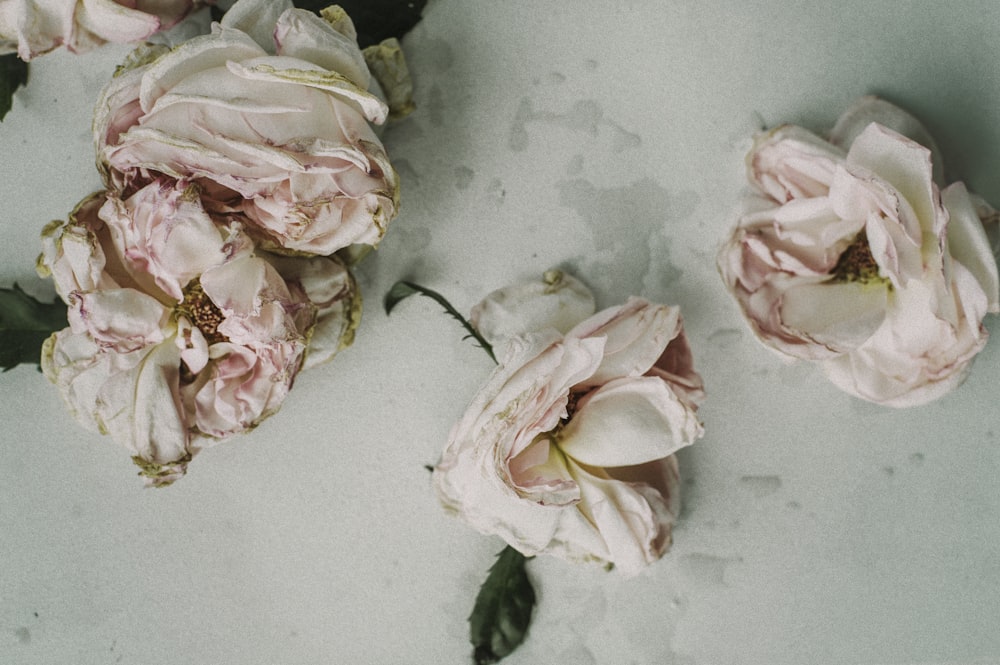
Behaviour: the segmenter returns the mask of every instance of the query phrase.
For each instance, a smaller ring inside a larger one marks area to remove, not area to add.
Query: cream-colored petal
[[[939,183],[943,182],[943,162],[940,151],[931,135],[919,120],[911,114],[883,99],[870,95],[859,99],[840,116],[830,134],[830,142],[847,150],[859,135],[872,123],[876,123],[894,131],[922,145],[931,151],[935,181]]]
[[[662,379],[654,377],[615,379],[580,400],[576,410],[558,436],[558,445],[565,454],[583,464],[598,467],[632,466],[667,457],[683,447],[691,444],[702,435],[703,430],[693,410],[680,399]]]
[[[864,284],[859,282],[828,282],[796,285],[787,289],[782,296],[780,308],[781,320],[786,329],[799,336],[804,336],[837,352],[845,352],[858,347],[873,335],[884,319],[887,305],[887,286],[883,283]]]
[[[238,0],[224,14],[220,23],[225,28],[235,29],[247,34],[267,53],[274,54],[276,50],[274,35],[276,23],[285,12],[293,8],[292,0]]]
[[[567,333],[567,338],[606,338],[604,357],[599,368],[579,386],[601,385],[615,378],[642,375],[654,365],[670,342],[680,331],[680,308],[654,304],[639,298],[632,297],[624,305],[606,309],[580,323]]]
[[[499,344],[504,338],[550,328],[565,333],[581,321],[592,315],[595,309],[595,300],[589,288],[573,276],[558,270],[546,271],[541,279],[523,282],[499,289],[489,294],[470,311],[470,322],[490,344]]]
[[[998,277],[997,259],[994,255],[983,226],[963,183],[956,183],[942,190],[942,201],[950,216],[947,232],[948,249],[952,257],[970,271],[982,288],[988,299],[988,312],[997,313],[1000,309],[1000,281]]]

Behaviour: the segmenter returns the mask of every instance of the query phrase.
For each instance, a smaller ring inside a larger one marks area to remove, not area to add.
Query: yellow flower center
[[[866,233],[863,229],[840,256],[831,274],[837,282],[859,282],[863,284],[879,281],[886,281],[886,278],[880,275],[878,265],[873,257]]]
[[[185,316],[201,331],[209,345],[227,340],[226,336],[218,331],[218,326],[224,319],[224,315],[205,293],[199,281],[195,278],[184,290],[184,299],[177,307],[177,312]]]

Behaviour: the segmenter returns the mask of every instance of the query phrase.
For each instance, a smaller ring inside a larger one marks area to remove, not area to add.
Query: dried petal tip
[[[173,462],[162,464],[150,461],[138,456],[133,456],[132,460],[140,469],[139,475],[146,479],[146,486],[160,488],[168,486],[185,475],[188,464],[193,456],[189,453],[180,459]]]
[[[413,100],[413,86],[405,57],[398,40],[394,38],[383,40],[380,44],[367,47],[363,51],[366,64],[385,94],[390,112],[390,119],[397,120],[405,117],[415,110],[416,106]]]

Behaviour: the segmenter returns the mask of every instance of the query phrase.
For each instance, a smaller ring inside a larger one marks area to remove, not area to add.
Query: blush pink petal
[[[212,345],[210,353],[213,360],[211,375],[195,396],[197,426],[203,432],[220,439],[250,429],[279,408],[291,387],[289,360],[301,353],[301,348],[294,347],[258,353],[246,347],[224,343]]]
[[[757,137],[753,146],[746,159],[748,179],[770,198],[780,203],[792,200],[826,195],[835,167],[843,158],[844,152],[804,129],[793,125],[783,125]]]
[[[62,46],[77,54],[109,42],[125,43],[142,41],[157,32],[171,27],[185,16],[198,4],[192,0],[5,0],[0,5],[0,53],[17,52],[21,59],[26,61]]]
[[[151,275],[158,287],[175,300],[183,300],[182,289],[195,277],[211,267],[226,261],[225,239],[200,203],[197,191],[176,187],[173,181],[162,183],[154,181],[124,201],[111,196],[99,213],[108,225],[120,253],[130,265],[132,271]]]
[[[75,332],[86,332],[97,342],[124,352],[132,351],[162,342],[165,338],[164,330],[169,326],[169,310],[153,297],[132,289],[105,289],[97,291],[73,294],[68,312],[70,324]]]
[[[680,332],[680,319],[679,308],[652,304],[642,299],[632,297],[623,306],[607,309],[581,322],[566,334],[566,338],[602,338],[606,340],[602,363],[594,373],[581,383],[581,387],[601,385],[616,378],[641,376],[652,368],[669,342]]]

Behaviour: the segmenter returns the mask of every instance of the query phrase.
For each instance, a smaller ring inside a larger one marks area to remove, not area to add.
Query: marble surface
[[[841,394],[808,364],[784,364],[752,339],[716,276],[714,253],[738,212],[745,152],[756,128],[788,121],[822,131],[857,96],[877,92],[921,117],[942,146],[950,173],[1000,206],[1000,5],[990,2],[700,2],[553,0],[549,2],[431,0],[422,22],[404,41],[416,88],[417,112],[387,130],[384,140],[402,178],[402,210],[379,249],[357,273],[368,305],[355,344],[332,363],[302,374],[281,412],[252,433],[200,454],[183,480],[167,490],[144,490],[124,449],[77,427],[44,377],[25,365],[0,376],[0,663],[144,664],[470,663],[466,620],[476,588],[503,542],[477,534],[438,509],[424,465],[435,462],[451,428],[492,364],[431,301],[413,298],[387,318],[379,300],[403,276],[443,292],[464,312],[490,290],[559,265],[588,282],[606,307],[634,294],[682,307],[695,358],[706,383],[705,438],[681,454],[685,506],[670,554],[634,579],[541,557],[528,564],[541,601],[528,642],[504,663],[741,665],[1000,663],[1000,416],[997,409],[1000,341],[990,342],[964,387],[931,405],[903,412],[877,407]],[[99,185],[89,136],[92,101],[126,49],[114,48],[80,57],[57,54],[40,59],[0,130],[2,225],[0,280],[48,297],[53,289],[32,272],[40,228]]]

